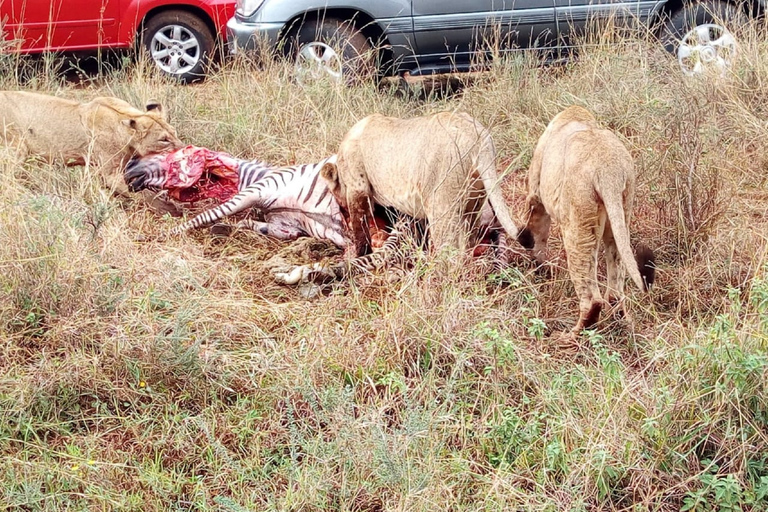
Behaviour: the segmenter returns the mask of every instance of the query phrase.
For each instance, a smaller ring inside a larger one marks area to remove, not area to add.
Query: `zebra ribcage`
[[[265,162],[257,160],[251,161],[242,161],[238,166],[238,175],[239,179],[238,190],[242,190],[256,183],[267,173],[275,168]]]

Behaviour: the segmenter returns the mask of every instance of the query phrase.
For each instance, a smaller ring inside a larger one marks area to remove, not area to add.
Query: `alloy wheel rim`
[[[338,53],[332,48],[326,44],[321,42],[311,42],[303,46],[300,50],[296,61],[295,70],[299,81],[303,82],[309,80],[314,80],[330,78],[334,81],[341,82],[343,75],[341,58]]]
[[[201,55],[200,42],[190,30],[183,26],[174,24],[166,26],[156,32],[152,38],[150,49],[151,56],[160,69],[174,75],[180,75],[190,71],[199,63]]]
[[[714,24],[703,24],[695,27],[684,35],[678,48],[677,54],[679,63],[683,72],[690,76],[699,75],[709,70],[714,70],[723,75],[730,67],[737,54],[737,46],[735,38],[725,27]]]

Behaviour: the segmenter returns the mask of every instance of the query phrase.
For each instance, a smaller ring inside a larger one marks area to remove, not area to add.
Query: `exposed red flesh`
[[[382,247],[386,241],[390,234],[386,231],[388,227],[386,220],[380,217],[373,216],[375,217],[368,219],[368,225],[371,247],[373,249],[378,249]]]
[[[168,154],[163,163],[166,168],[166,174],[167,178],[163,188],[167,190],[170,197],[183,202],[195,202],[207,199],[215,199],[219,202],[225,202],[237,193],[239,184],[238,161],[226,153],[212,151],[208,149],[194,146],[188,146],[180,150]]]
[[[486,231],[483,236],[483,237],[473,249],[472,254],[473,258],[477,258],[481,256],[490,249],[493,243],[490,234]]]

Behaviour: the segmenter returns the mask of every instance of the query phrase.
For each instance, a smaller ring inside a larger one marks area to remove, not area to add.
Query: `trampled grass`
[[[576,321],[576,299],[563,267],[550,280],[536,275],[524,261],[509,269],[501,287],[482,264],[456,270],[420,255],[413,269],[394,280],[381,275],[335,285],[329,295],[307,300],[296,289],[274,285],[261,263],[277,251],[303,247],[245,234],[218,241],[204,231],[163,243],[135,241],[176,224],[138,204],[111,198],[88,169],[28,162],[21,164],[5,149],[0,161],[0,510],[457,511],[693,510],[697,512],[768,509],[768,264],[766,260],[768,53],[762,29],[748,32],[735,71],[725,78],[687,79],[656,42],[631,39],[618,43],[598,40],[568,66],[542,67],[531,56],[512,56],[453,95],[407,95],[397,88],[368,83],[349,88],[293,83],[288,68],[275,63],[261,69],[230,62],[203,84],[179,87],[136,65],[75,86],[44,72],[23,83],[8,73],[1,87],[33,89],[82,100],[110,93],[139,106],[152,97],[162,99],[181,138],[189,143],[280,163],[309,162],[329,155],[353,122],[372,112],[409,116],[449,109],[465,110],[489,127],[496,141],[505,195],[519,218],[527,167],[535,142],[551,117],[568,104],[583,104],[625,141],[636,162],[639,189],[632,236],[656,249],[659,267],[656,288],[646,296],[628,287],[635,329],[607,322],[586,338],[578,356],[561,353],[551,337]],[[560,250],[556,229],[552,239],[554,257]]]

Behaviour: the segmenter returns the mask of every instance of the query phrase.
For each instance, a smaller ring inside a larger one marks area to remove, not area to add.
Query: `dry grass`
[[[142,67],[129,67],[75,87],[44,71],[22,85],[8,72],[1,87],[36,89],[76,99],[111,93],[139,106],[151,97],[163,100],[182,139],[198,145],[280,163],[314,161],[331,153],[349,126],[374,110],[403,117],[453,108],[469,112],[490,128],[498,145],[508,201],[519,212],[527,166],[535,142],[550,118],[567,104],[585,105],[625,141],[636,160],[639,194],[634,227],[635,236],[657,249],[660,270],[656,289],[649,295],[629,292],[636,330],[609,324],[587,338],[578,358],[560,353],[548,335],[574,323],[577,303],[564,270],[546,281],[523,264],[508,271],[506,288],[484,277],[482,264],[460,270],[420,256],[414,269],[392,283],[383,275],[338,285],[327,296],[305,301],[297,290],[274,285],[260,264],[286,244],[245,234],[222,242],[202,233],[163,243],[135,243],[137,235],[159,232],[176,222],[107,196],[89,170],[18,162],[6,150],[0,161],[0,510],[224,510],[359,511],[764,510],[768,505],[768,404],[766,397],[768,316],[766,150],[768,51],[763,33],[754,29],[734,73],[725,79],[689,80],[677,73],[676,63],[653,42],[631,39],[619,44],[599,40],[566,67],[539,67],[532,57],[511,57],[452,97],[412,97],[387,87],[298,86],[280,64],[257,69],[232,62],[201,85],[182,87],[164,81]],[[6,58],[0,64],[14,70],[19,63]]]

